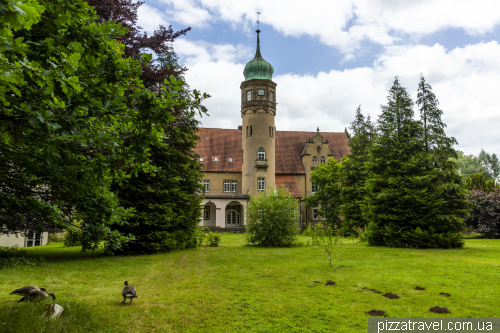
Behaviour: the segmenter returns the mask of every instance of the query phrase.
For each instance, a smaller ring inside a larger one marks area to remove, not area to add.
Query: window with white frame
[[[265,190],[265,178],[258,178],[258,190],[261,191]]]
[[[209,192],[210,190],[210,181],[208,180],[203,180],[203,184],[205,191],[205,192]]]
[[[251,91],[247,91],[247,101],[251,101]]]
[[[324,156],[322,156],[321,159],[321,163],[324,164],[326,163],[326,160]]]
[[[265,159],[265,150],[262,148],[261,147],[258,151],[257,157],[260,161],[261,160]]]
[[[228,157],[228,161],[229,163],[233,163],[233,158],[232,157]]]
[[[232,181],[226,180],[224,180],[224,192],[230,192],[231,182]]]
[[[41,245],[42,238],[41,240],[41,233],[33,232],[28,232],[27,237],[26,243],[26,247],[30,247],[39,246]]]
[[[231,181],[231,192],[237,192],[238,190],[238,185],[237,181]]]
[[[218,161],[218,157],[214,157],[214,162],[217,163]]]
[[[200,162],[204,162],[204,158],[202,157],[200,157]]]
[[[208,206],[204,206],[204,220],[210,220],[210,206],[206,205]]]
[[[313,209],[312,207],[313,220],[317,220],[318,218],[318,209],[319,208],[315,207]]]
[[[318,191],[319,187],[320,186],[316,185],[312,184],[312,191],[313,193]]]
[[[259,210],[258,213],[258,220],[262,220],[263,216],[263,210]]]
[[[313,156],[313,165],[316,165],[317,163],[317,157],[315,156]]]

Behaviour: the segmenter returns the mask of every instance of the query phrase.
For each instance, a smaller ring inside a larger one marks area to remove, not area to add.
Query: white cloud
[[[167,27],[170,25],[168,22],[166,15],[155,8],[147,5],[148,4],[142,4],[138,9],[138,18],[137,25],[141,27],[146,31],[151,33],[159,28],[160,25]]]
[[[391,45],[405,37],[416,38],[449,28],[464,29],[468,34],[481,35],[490,31],[500,23],[500,13],[498,0],[459,1],[455,0],[415,0],[411,1],[393,0],[339,0],[335,1],[317,0],[310,0],[306,2],[285,0],[269,0],[262,4],[261,22],[269,24],[275,29],[287,36],[295,36],[308,35],[317,38],[325,44],[339,48],[348,58],[353,56],[353,53],[360,49],[363,41],[370,41],[384,46]],[[180,23],[192,26],[205,27],[218,19],[229,23],[234,27],[246,30],[255,25],[255,1],[205,0],[162,0],[168,7],[167,12],[172,19]]]
[[[170,17],[177,22],[188,26],[195,27],[205,27],[209,26],[207,22],[211,19],[211,15],[206,9],[202,8],[198,2],[194,0],[160,0],[164,3],[168,5],[168,9],[166,10],[166,14]]]
[[[489,152],[499,152],[500,132],[498,128],[500,122],[498,92],[500,85],[500,46],[496,41],[447,50],[439,44],[432,46],[390,46],[375,62],[373,66],[339,71],[321,72],[316,75],[305,75],[285,74],[272,78],[277,84],[277,96],[278,106],[276,124],[278,130],[314,131],[318,125],[322,131],[341,132],[353,119],[356,108],[360,103],[364,114],[369,113],[375,120],[380,111],[380,105],[386,103],[386,96],[396,74],[415,99],[420,72],[424,75],[440,101],[440,106],[444,113],[443,119],[448,125],[447,134],[456,137],[463,151],[476,154],[483,148]],[[244,63],[251,59],[252,51],[241,46],[218,45],[201,42],[195,43],[180,39],[175,45],[176,51],[185,61],[189,69],[186,78],[191,87],[212,94],[212,98],[206,102],[210,116],[202,119],[203,127],[234,128],[241,124],[240,111],[240,84],[244,79],[243,75]]]

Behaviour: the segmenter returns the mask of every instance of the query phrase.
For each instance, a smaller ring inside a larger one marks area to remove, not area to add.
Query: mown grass
[[[67,332],[347,332],[366,332],[368,315],[364,313],[372,309],[385,311],[388,317],[400,318],[447,317],[491,318],[499,316],[500,240],[468,239],[463,250],[429,250],[378,248],[344,239],[344,245],[335,247],[331,269],[324,253],[319,247],[268,248],[245,246],[243,235],[223,235],[221,246],[216,248],[204,246],[184,251],[148,256],[105,256],[100,252],[81,253],[78,248],[66,248],[60,243],[29,249],[29,253],[43,256],[48,262],[41,266],[0,270],[0,332],[62,332],[64,327]],[[58,321],[64,324],[45,329],[37,318],[27,331],[22,323],[33,316],[34,306],[22,303],[16,304],[17,298],[8,294],[15,289],[28,284],[35,284],[55,293],[59,305],[69,304],[70,308]],[[125,280],[136,287],[139,297],[130,305],[122,305],[121,289]],[[362,287],[398,294],[401,298],[392,300],[371,292]],[[427,311],[435,305],[449,308],[452,314],[440,315]],[[328,280],[336,281],[336,286],[323,285]],[[300,241],[306,243],[309,237],[299,236]],[[426,291],[414,290],[415,286],[425,287]],[[451,297],[439,296],[440,292],[450,293]]]

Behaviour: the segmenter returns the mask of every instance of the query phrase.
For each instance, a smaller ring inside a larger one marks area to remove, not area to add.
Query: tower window
[[[258,178],[258,190],[260,191],[264,191],[265,189],[265,178]]]
[[[257,158],[260,160],[264,160],[265,158],[265,150],[261,148],[258,151]]]
[[[251,101],[251,90],[249,91],[247,91],[247,101]]]
[[[272,128],[270,125],[269,130],[269,136],[272,137]]]
[[[265,93],[264,89],[259,89],[258,92],[259,97],[260,96],[264,96],[265,94]]]
[[[252,134],[253,130],[252,129],[252,124],[250,127],[250,136],[254,135]]]
[[[322,156],[321,159],[321,163],[324,164],[326,163],[326,161],[324,156]]]
[[[270,102],[274,102],[274,93],[272,92],[270,92]]]

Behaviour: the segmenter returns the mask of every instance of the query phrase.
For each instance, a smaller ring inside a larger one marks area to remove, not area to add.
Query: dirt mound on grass
[[[334,281],[330,280],[329,279],[326,283],[326,285],[336,285],[336,283]]]
[[[384,317],[385,315],[385,311],[379,310],[371,310],[367,312],[364,313],[374,317]]]
[[[398,295],[390,293],[387,293],[381,296],[391,299],[399,299],[400,297]]]
[[[418,290],[426,290],[426,289],[422,287],[417,286],[413,289]]]
[[[430,312],[437,313],[441,313],[445,314],[452,313],[445,307],[434,306],[429,309]]]
[[[313,283],[322,283],[318,281],[317,281],[313,281]]]
[[[368,289],[374,293],[380,294],[383,293],[374,289]]]
[[[448,293],[444,293],[442,292],[438,295],[447,296],[445,297],[449,297],[452,296]]]

